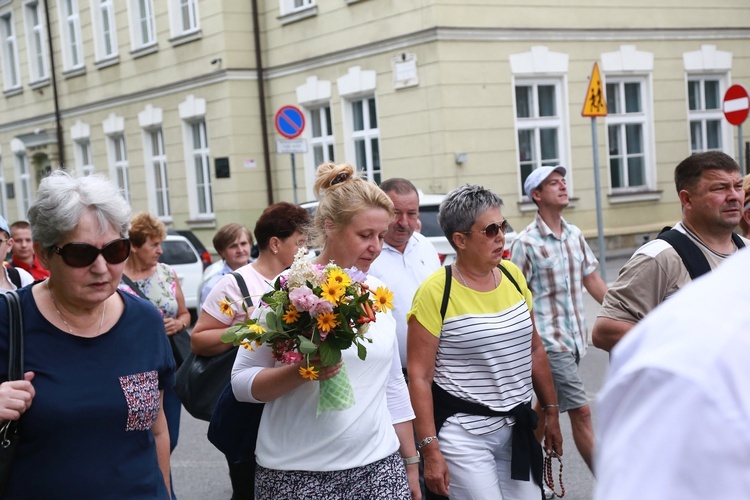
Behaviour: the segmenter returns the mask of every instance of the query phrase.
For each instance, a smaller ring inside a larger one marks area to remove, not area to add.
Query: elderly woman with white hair
[[[21,439],[5,494],[7,498],[169,498],[169,438],[162,404],[163,390],[174,383],[174,361],[160,313],[149,303],[117,289],[130,248],[128,237],[130,207],[112,183],[101,176],[77,178],[58,170],[41,182],[37,199],[29,210],[35,252],[51,275],[46,281],[18,290],[24,325],[24,381],[7,381],[9,344],[8,303],[0,300],[0,422],[19,419]]]

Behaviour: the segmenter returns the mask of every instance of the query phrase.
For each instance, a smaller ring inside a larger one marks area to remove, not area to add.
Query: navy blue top
[[[42,316],[33,298],[30,286],[18,291],[22,304],[24,327],[24,371],[35,371],[33,383],[36,393],[29,410],[20,417],[22,440],[14,465],[5,499],[79,499],[83,498],[166,499],[168,494],[158,463],[154,436],[151,430],[159,410],[159,390],[174,384],[174,360],[161,316],[153,306],[137,297],[118,291],[125,305],[123,313],[112,329],[94,338],[77,337],[57,328]],[[7,301],[0,299],[0,382],[7,380],[8,348]]]

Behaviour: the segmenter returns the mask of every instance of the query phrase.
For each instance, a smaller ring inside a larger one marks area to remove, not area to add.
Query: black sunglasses
[[[86,267],[94,263],[100,253],[108,264],[118,264],[123,262],[129,257],[131,246],[129,238],[120,238],[109,242],[101,248],[85,243],[74,242],[63,245],[63,247],[53,246],[52,251],[60,255],[64,263],[71,267],[79,268]]]
[[[499,231],[504,234],[507,232],[508,224],[506,220],[501,221],[503,222],[493,222],[487,225],[484,230],[476,231],[460,231],[464,234],[479,233],[485,234],[485,236],[489,238],[493,238],[497,236]]]

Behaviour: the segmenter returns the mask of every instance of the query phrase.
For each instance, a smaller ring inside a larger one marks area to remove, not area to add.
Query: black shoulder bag
[[[8,380],[23,380],[24,375],[23,368],[23,327],[20,300],[16,292],[10,291],[5,294],[8,305],[9,329],[9,345]],[[4,496],[10,477],[14,459],[17,453],[21,440],[19,420],[13,421],[8,420],[0,426],[0,497]]]
[[[210,421],[215,406],[224,388],[229,384],[232,370],[238,347],[232,347],[231,349],[215,356],[201,356],[191,352],[187,357],[184,364],[179,368],[176,374],[175,392],[185,408],[193,417],[206,421]],[[236,280],[248,308],[253,306],[245,281],[239,273],[233,272],[232,274]]]
[[[168,337],[177,368],[179,368],[185,361],[191,352],[190,345],[190,337],[187,328]],[[126,275],[122,274],[121,280],[127,285],[140,297],[151,303],[147,296],[143,292],[137,284]]]

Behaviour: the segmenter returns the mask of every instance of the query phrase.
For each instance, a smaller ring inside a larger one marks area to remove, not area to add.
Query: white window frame
[[[37,0],[32,0],[24,3],[24,15],[26,31],[28,63],[31,85],[48,82],[49,77],[49,72],[46,51],[46,41],[44,13],[43,13],[41,1]]]
[[[74,153],[77,169],[77,170],[81,176],[88,176],[93,174],[95,169],[93,162],[93,155],[91,147],[91,142],[89,138],[85,138],[74,141],[75,146]]]
[[[304,111],[306,120],[309,125],[304,128],[303,137],[308,140],[310,146],[304,156],[304,171],[306,200],[314,200],[314,186],[316,178],[316,173],[319,162],[316,158],[315,151],[316,147],[323,147],[325,161],[333,161],[336,153],[330,154],[333,147],[334,139],[333,111],[331,101],[331,93],[332,83],[328,80],[319,80],[317,76],[310,76],[303,85],[296,87],[297,102]],[[329,109],[331,124],[330,135],[313,136],[315,126],[314,122],[315,110],[320,110],[325,108]]]
[[[205,118],[184,122],[187,135],[187,144],[189,152],[187,159],[190,166],[194,187],[194,192],[196,204],[196,218],[203,218],[214,217],[211,174],[210,169],[210,153]],[[198,144],[194,141],[198,138]]]
[[[191,94],[178,106],[179,115],[182,122],[185,169],[185,177],[187,186],[188,204],[190,219],[188,223],[193,227],[214,227],[215,221],[211,174],[210,169],[210,151],[206,123],[206,99],[198,98]],[[193,134],[194,126],[202,126],[204,143],[195,147],[193,140]],[[196,160],[200,160],[200,166],[203,179],[209,181],[200,185],[196,166]]]
[[[147,170],[149,203],[152,212],[161,220],[166,223],[172,221],[168,176],[168,165],[166,152],[164,144],[163,130],[161,126],[147,128],[143,130],[144,150],[144,157]]]
[[[18,56],[18,41],[16,35],[13,14],[12,10],[8,10],[0,14],[0,37],[2,37],[2,63],[4,86],[6,92],[21,88],[20,68]]]
[[[2,162],[2,156],[0,153],[0,213],[7,221],[9,218],[8,214],[7,199],[7,193]]]
[[[155,46],[157,41],[156,39],[155,18],[154,13],[153,0],[129,0],[128,4],[128,8],[130,16],[130,29],[132,50],[137,51]]]
[[[342,100],[342,119],[344,135],[344,159],[355,166],[366,174],[367,178],[375,182],[379,182],[382,175],[382,148],[379,131],[379,119],[377,111],[376,86],[376,72],[371,70],[363,70],[358,66],[350,67],[347,74],[337,79],[337,87]],[[354,110],[357,103],[362,103],[363,123],[363,130],[354,130],[355,122]],[[371,126],[371,119],[370,101],[373,105],[375,114],[375,127]],[[364,158],[362,158],[357,145],[362,140],[364,145]],[[377,155],[373,150],[373,141],[377,141]]]
[[[723,114],[722,105],[723,96],[728,86],[728,74],[696,74],[687,74],[686,100],[688,117],[688,129],[690,141],[690,154],[712,150],[722,151],[731,155],[732,151],[731,141],[732,133],[730,127]],[[717,83],[717,99],[715,108],[707,108],[706,95],[706,85],[709,81]],[[719,138],[717,146],[709,148],[708,143],[708,122],[715,123]],[[698,109],[691,109],[691,87],[696,83],[698,87]],[[694,122],[700,129],[700,147],[694,147],[693,126]]]
[[[170,0],[169,4],[171,36],[174,38],[189,35],[200,31],[200,20],[197,0]]]
[[[31,169],[30,160],[27,154],[25,144],[20,140],[16,138],[11,140],[11,149],[13,154],[16,185],[17,185],[16,192],[17,208],[20,219],[26,219],[28,211],[31,205],[33,197],[31,178]]]
[[[91,0],[91,12],[96,63],[101,63],[116,60],[119,54],[119,49],[117,39],[117,29],[114,11],[113,0]]]
[[[517,156],[517,166],[520,181],[519,188],[523,193],[523,184],[527,176],[534,170],[542,166],[569,165],[565,160],[565,147],[567,143],[568,133],[566,125],[563,95],[563,87],[564,83],[562,78],[539,78],[533,79],[519,78],[514,80],[514,102]],[[545,116],[540,116],[539,87],[553,87],[555,115]],[[518,105],[516,97],[518,88],[531,88],[531,102],[530,117],[519,117]],[[556,143],[554,157],[542,158],[542,138],[545,130],[554,130]],[[522,132],[531,133],[532,141],[531,154],[530,158],[522,158],[522,142],[520,137]]]
[[[123,133],[107,135],[108,151],[108,155],[110,163],[110,172],[112,178],[122,193],[127,202],[131,203],[131,198],[129,172],[129,167],[125,137]]]
[[[512,76],[512,101],[514,109],[515,139],[518,181],[517,188],[522,212],[536,210],[536,206],[525,194],[523,188],[524,175],[521,166],[521,145],[519,141],[519,130],[533,130],[536,138],[534,156],[538,161],[530,166],[536,168],[548,162],[541,162],[541,145],[539,138],[542,129],[554,127],[557,131],[557,156],[559,163],[567,168],[567,183],[569,195],[573,196],[573,182],[570,145],[570,123],[567,84],[567,76],[569,59],[566,53],[551,52],[546,46],[532,46],[530,51],[511,55],[509,59]],[[529,117],[519,119],[516,101],[516,87],[530,85],[536,90],[533,105],[536,112]],[[539,85],[554,85],[555,105],[555,116],[538,117],[538,89]]]
[[[317,3],[316,0],[280,0],[280,14],[283,16],[289,15],[309,10],[315,8]]]
[[[60,0],[58,4],[59,22],[60,35],[62,40],[63,63],[64,71],[68,71],[83,68],[84,64],[84,59],[82,42],[78,0]]]

